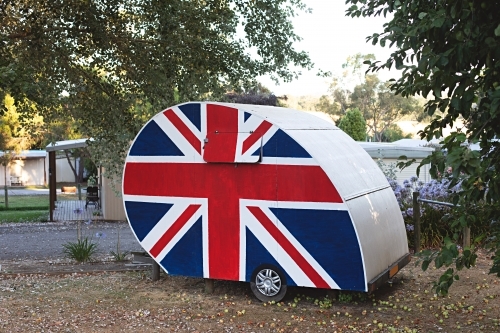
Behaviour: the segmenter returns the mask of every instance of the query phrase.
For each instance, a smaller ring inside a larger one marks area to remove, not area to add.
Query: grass
[[[9,205],[9,209],[27,209],[31,207],[33,209],[49,209],[49,195],[43,195],[9,195],[8,198]],[[57,196],[57,201],[72,200],[78,200],[78,194],[59,193]],[[0,210],[5,210],[5,199],[4,194],[1,190],[0,201]],[[82,200],[85,200],[85,193],[82,193]]]
[[[29,196],[9,195],[8,198],[9,206],[9,210],[14,209],[20,209],[24,210],[31,209],[39,209],[37,210],[45,209],[49,209],[49,195],[35,195]],[[5,198],[3,194],[0,198],[0,210],[5,210]]]
[[[20,210],[4,211],[0,211],[0,224],[5,223],[9,223],[32,222],[47,222],[49,214],[48,208],[47,210]]]
[[[68,242],[63,245],[64,249],[63,252],[67,258],[73,259],[80,263],[91,261],[93,257],[97,251],[98,244],[93,242],[90,238],[90,241],[87,236],[83,240],[79,239],[76,243],[74,242]]]
[[[6,210],[5,203],[5,198],[3,188],[0,188],[0,224],[5,223],[36,222],[47,222],[49,213],[49,194],[33,195],[9,195],[8,200],[9,206]],[[73,200],[78,200],[78,193],[60,193],[56,195],[58,201]],[[44,189],[44,186],[27,186],[25,187],[17,187],[11,188],[11,190],[24,189]],[[74,185],[62,183],[57,186],[60,190],[61,186]],[[85,200],[85,191],[82,194],[82,200]]]

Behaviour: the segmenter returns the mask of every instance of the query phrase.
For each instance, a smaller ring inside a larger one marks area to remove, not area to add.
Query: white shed
[[[422,160],[424,158],[430,155],[435,149],[431,147],[423,147],[427,141],[405,139],[391,143],[369,142],[358,142],[359,145],[376,161],[380,159],[387,165],[395,165],[402,160],[397,159],[402,156],[406,156],[408,161],[412,159],[416,159],[416,162],[402,170],[395,168],[397,180],[401,185],[405,179],[409,179],[417,174],[417,168]],[[424,182],[429,182],[431,178],[429,171],[430,166],[427,164],[420,169],[419,179]],[[414,144],[414,141],[419,141],[420,145]]]
[[[39,185],[43,185],[47,183],[46,164],[46,159],[47,155],[45,151],[35,150],[25,150],[15,155],[15,157],[7,167],[6,170],[2,167],[0,181],[1,186],[5,185],[5,179],[7,179],[7,185],[12,186]],[[0,151],[0,157],[5,153]]]

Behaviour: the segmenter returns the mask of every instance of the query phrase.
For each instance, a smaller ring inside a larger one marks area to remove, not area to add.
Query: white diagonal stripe
[[[163,113],[159,113],[161,114],[156,115],[153,119],[157,124],[168,136],[172,141],[182,152],[185,156],[185,158],[191,161],[196,161],[202,158],[196,150],[182,134],[170,121]],[[175,112],[171,110],[167,112]]]

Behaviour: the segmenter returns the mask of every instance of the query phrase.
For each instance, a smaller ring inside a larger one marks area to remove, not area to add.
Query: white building
[[[380,160],[387,165],[395,165],[403,160],[398,160],[399,157],[406,156],[408,161],[415,158],[416,162],[402,170],[396,168],[397,181],[401,184],[404,180],[417,175],[417,168],[422,160],[433,152],[434,148],[425,146],[429,142],[422,140],[404,139],[391,143],[369,142],[358,142],[363,149],[375,160]],[[429,182],[431,178],[429,171],[430,165],[426,164],[420,170],[419,179],[424,182]]]

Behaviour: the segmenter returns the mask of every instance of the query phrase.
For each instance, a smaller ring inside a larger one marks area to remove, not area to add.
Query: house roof
[[[54,143],[47,145],[46,150],[47,152],[70,149],[86,147],[87,145],[87,141],[92,141],[91,137],[90,139],[85,138],[83,139],[78,139],[70,140],[58,141]]]
[[[391,142],[393,143],[367,142],[358,142],[363,149],[373,158],[398,158],[404,154],[407,158],[424,158],[430,155],[435,149],[431,147],[427,147],[407,145],[403,143]]]
[[[437,145],[443,140],[441,139],[434,139],[430,141],[425,140],[413,139],[401,139],[392,143],[402,146],[411,147],[424,147],[429,145],[430,144]]]
[[[40,150],[24,150],[17,154],[16,155],[15,159],[32,159],[45,158],[46,156],[46,151]],[[4,152],[2,151],[0,151],[0,156],[4,156]]]

